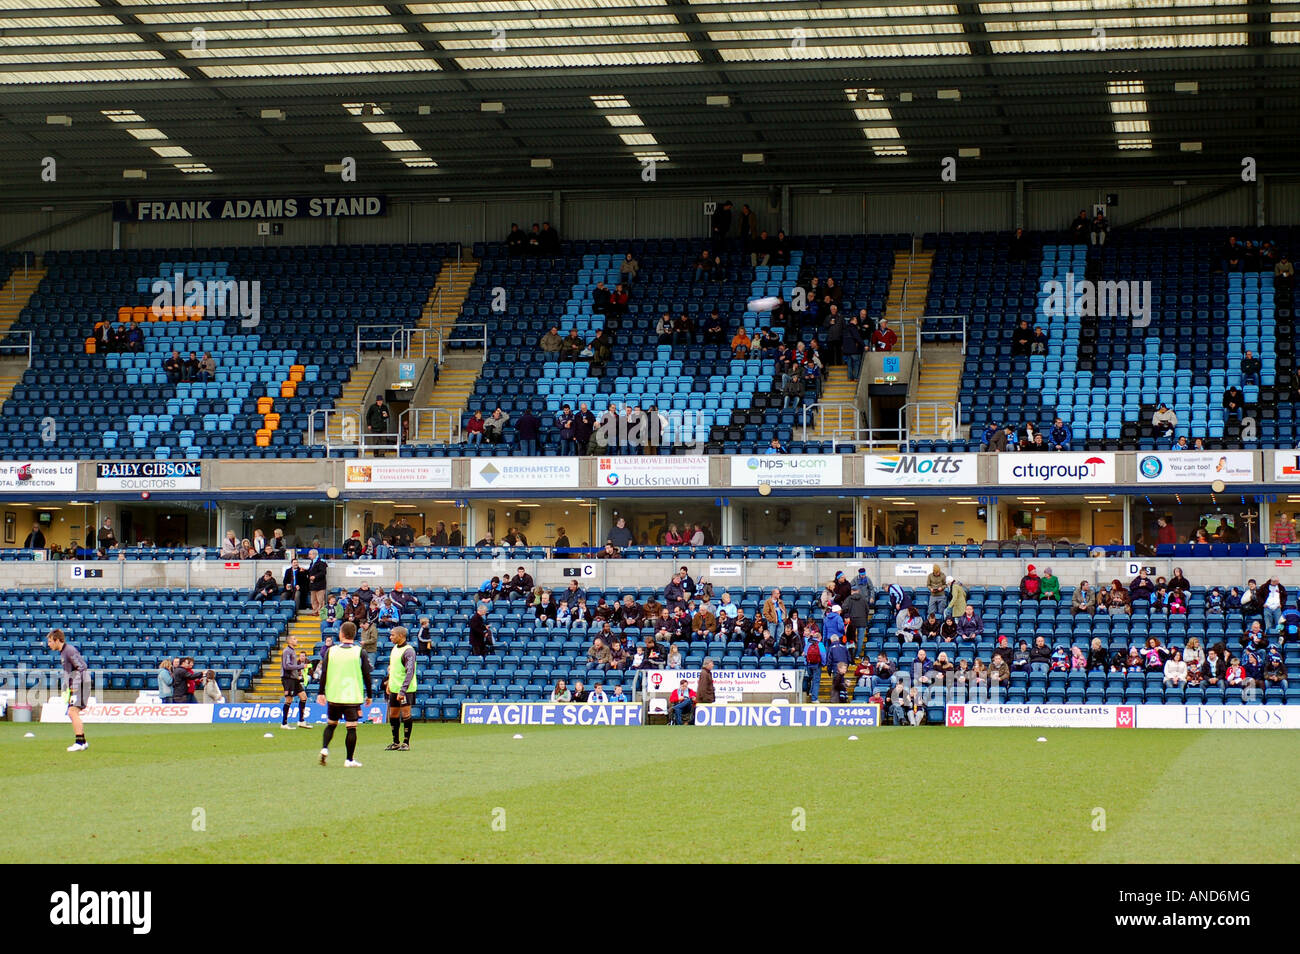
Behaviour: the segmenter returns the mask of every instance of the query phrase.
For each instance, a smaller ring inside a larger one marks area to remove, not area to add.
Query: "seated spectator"
[[[504,429],[511,417],[498,405],[492,413],[483,423],[483,438],[488,444],[499,445],[504,442]]]
[[[914,606],[908,606],[900,609],[896,616],[896,634],[901,642],[920,642],[920,632],[922,621],[919,613]]]
[[[552,326],[547,333],[543,335],[539,342],[539,350],[546,355],[558,355],[561,349],[563,340],[558,331],[558,326]]]
[[[1050,567],[1046,567],[1044,575],[1040,578],[1040,600],[1059,603],[1061,598],[1060,581],[1053,573]]]
[[[182,383],[184,376],[184,362],[178,351],[173,350],[170,356],[163,362],[163,368],[167,376],[170,383]]]
[[[1011,667],[1014,672],[1028,672],[1031,664],[1031,656],[1029,647],[1026,641],[1022,639],[1018,642],[1017,650],[1012,654]]]
[[[577,361],[586,347],[584,342],[575,328],[570,330],[567,336],[562,340],[559,354],[561,360]]]
[[[1052,648],[1046,644],[1044,637],[1040,635],[1035,638],[1034,644],[1029,651],[1029,666],[1031,671],[1045,673],[1049,671],[1052,659]]]
[[[663,345],[670,345],[675,343],[675,329],[674,322],[671,316],[668,312],[664,312],[658,321],[655,327],[655,332],[658,344]]]
[[[520,228],[517,223],[512,223],[510,232],[509,232],[505,241],[508,253],[512,257],[520,257],[525,253],[528,243],[528,237]]]
[[[1080,614],[1093,615],[1097,609],[1097,600],[1095,592],[1087,580],[1082,580],[1071,601],[1071,609],[1072,615],[1076,616]]]
[[[1089,653],[1087,659],[1087,670],[1106,672],[1108,667],[1108,656],[1100,638],[1094,637],[1091,642]]]
[[[1036,572],[1034,564],[1028,564],[1026,573],[1020,582],[1020,596],[1022,600],[1038,600],[1042,598],[1042,581]]]
[[[587,654],[587,660],[588,668],[610,668],[612,657],[612,650],[600,636],[596,636]]]
[[[1071,427],[1064,422],[1062,418],[1057,417],[1048,435],[1048,443],[1051,450],[1056,451],[1070,451],[1073,436]]]
[[[692,277],[692,281],[708,281],[712,276],[714,265],[713,259],[708,250],[704,249],[699,254],[693,264]]]
[[[1222,405],[1225,410],[1227,417],[1239,420],[1242,418],[1245,401],[1244,393],[1234,384],[1226,390],[1223,396]]]
[[[623,284],[618,283],[610,294],[609,297],[607,314],[611,317],[620,318],[626,315],[628,311],[629,294]]]
[[[695,692],[689,688],[687,680],[681,679],[678,688],[673,691],[669,699],[672,725],[690,724],[693,720],[693,712],[695,700]]]
[[[957,618],[950,616],[946,616],[940,625],[937,640],[944,642],[955,642],[959,635],[957,624]]]
[[[1092,245],[1097,246],[1104,246],[1109,227],[1107,219],[1101,212],[1097,212],[1091,221],[1090,226],[1090,240]]]
[[[1087,660],[1084,654],[1082,647],[1076,645],[1071,649],[1070,664],[1071,671],[1086,672],[1087,666]]]
[[[926,617],[922,624],[920,632],[923,640],[939,640],[943,622],[937,618],[932,611]]]
[[[1076,217],[1071,223],[1068,230],[1071,241],[1076,244],[1086,244],[1089,240],[1088,236],[1091,232],[1091,222],[1085,209],[1081,209]]]
[[[1070,669],[1070,655],[1067,651],[1064,646],[1057,646],[1052,650],[1050,658],[1050,671],[1055,672],[1068,672]]]
[[[465,424],[465,443],[470,446],[478,446],[482,444],[484,437],[485,422],[481,410],[475,410],[473,414]]]
[[[631,252],[628,252],[620,266],[620,279],[629,286],[633,285],[637,280],[639,272],[639,261],[635,258]]]
[[[683,665],[683,660],[680,649],[677,643],[673,641],[670,645],[667,653],[665,665],[667,669],[674,670],[681,669]]]
[[[1027,319],[1021,319],[1013,332],[1010,352],[1012,356],[1029,356],[1033,335]]]
[[[956,628],[959,638],[968,642],[977,640],[982,636],[984,629],[982,619],[977,615],[973,606],[967,605],[962,615],[956,618]]]
[[[572,695],[564,680],[560,679],[556,683],[551,695],[550,701],[553,703],[569,703],[572,699]]]
[[[1285,688],[1289,687],[1287,670],[1282,658],[1281,653],[1276,647],[1271,647],[1267,654],[1267,661],[1263,670],[1263,681],[1266,686]]]
[[[1260,375],[1262,371],[1262,363],[1259,358],[1253,355],[1252,351],[1246,350],[1243,358],[1241,362],[1241,368],[1242,382],[1245,384],[1258,384],[1260,380]]]
[[[346,559],[359,559],[364,551],[364,545],[361,539],[361,535],[359,530],[354,530],[350,538],[343,545],[343,554]]]
[[[742,326],[731,340],[731,345],[732,355],[734,359],[744,360],[748,358],[752,346],[752,342],[746,331],[746,329]]]
[[[254,586],[250,599],[259,602],[280,598],[281,593],[281,587],[275,580],[273,572],[268,569]]]
[[[1178,423],[1178,416],[1164,403],[1160,403],[1152,418],[1152,425],[1156,432],[1157,437],[1172,435]]]

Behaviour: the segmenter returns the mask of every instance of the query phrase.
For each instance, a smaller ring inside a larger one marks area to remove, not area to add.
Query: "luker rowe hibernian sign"
[[[148,222],[223,220],[268,220],[272,219],[378,217],[386,215],[387,197],[382,195],[316,195],[312,196],[289,196],[167,199],[130,199],[113,202],[114,219],[118,221]]]

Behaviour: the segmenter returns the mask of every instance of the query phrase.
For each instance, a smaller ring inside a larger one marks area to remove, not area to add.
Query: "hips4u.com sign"
[[[742,455],[730,457],[730,485],[736,487],[756,487],[765,484],[775,487],[838,487],[843,485],[843,458],[837,455],[788,455],[766,454],[746,456]]]

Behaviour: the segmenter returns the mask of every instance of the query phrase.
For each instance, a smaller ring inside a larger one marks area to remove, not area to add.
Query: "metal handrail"
[[[449,407],[410,407],[400,413],[398,431],[399,437],[398,448],[404,444],[431,443],[460,444],[463,439],[460,409]],[[427,441],[420,436],[425,417],[432,417],[431,431],[432,435]],[[407,436],[404,442],[400,440],[403,422],[407,423],[406,432]],[[440,426],[445,429],[446,437],[440,437]]]
[[[961,402],[921,401],[905,403],[903,410],[907,447],[910,452],[912,441],[916,439],[913,434],[914,429],[919,428],[923,422],[932,423],[934,431],[944,440],[954,440],[961,429]]]
[[[816,427],[816,419],[821,418],[823,429],[829,431],[827,437],[833,445],[846,444],[858,445],[865,444],[873,447],[877,445],[896,446],[906,441],[906,428],[882,428],[863,423],[861,413],[855,404],[847,402],[823,402],[802,406],[802,440],[809,441],[810,414],[814,419],[811,426]]]
[[[441,342],[446,345],[457,344],[475,344],[481,349],[484,360],[486,360],[488,351],[487,324],[474,322],[469,323],[457,322],[450,330],[450,336]],[[457,337],[457,333],[463,329],[481,329],[480,333],[469,332],[467,337]]]
[[[27,360],[27,368],[31,368],[32,364],[33,346],[33,332],[29,330],[14,329],[6,333],[9,335],[20,336],[25,336],[26,340],[26,344],[0,344],[0,351],[18,351],[25,352]]]
[[[918,329],[922,329],[925,321],[933,319],[954,319],[959,318],[961,322],[960,338],[962,354],[965,355],[967,350],[967,340],[968,314],[939,314],[937,315],[923,315],[918,321]],[[927,331],[921,330],[920,335],[934,338],[959,333],[952,331]]]
[[[316,408],[311,411],[309,416],[308,445],[317,444],[317,416],[321,421],[320,430],[321,442],[325,445],[327,456],[332,456],[334,447],[356,447],[363,446],[364,440],[361,415],[359,411],[335,408]],[[330,426],[332,418],[341,418],[340,429],[340,438],[336,445],[333,439]]]

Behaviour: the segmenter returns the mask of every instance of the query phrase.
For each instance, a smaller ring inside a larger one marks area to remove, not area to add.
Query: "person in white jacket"
[[[1166,688],[1175,688],[1184,684],[1187,678],[1187,665],[1184,661],[1180,650],[1175,649],[1171,657],[1166,661],[1163,672],[1163,683]]]

